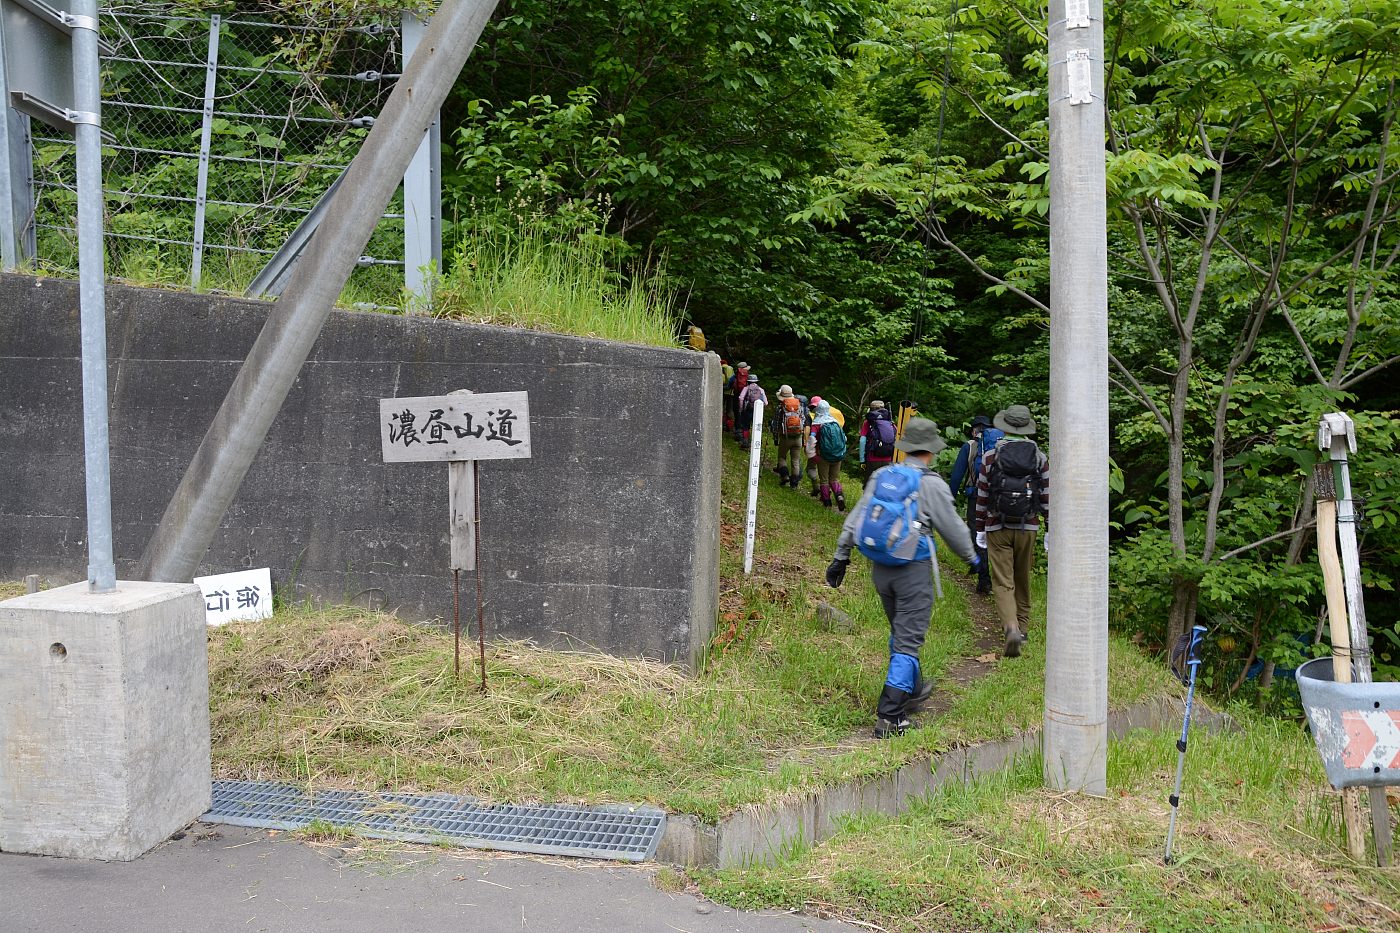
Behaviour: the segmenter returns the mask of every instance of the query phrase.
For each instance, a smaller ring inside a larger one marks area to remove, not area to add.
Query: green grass
[[[1041,787],[1039,757],[1028,756],[1004,773],[934,794],[897,818],[869,817],[853,820],[836,836],[774,867],[699,874],[705,895],[746,910],[771,907],[812,910],[893,931],[970,930],[1323,930],[1400,928],[1400,871],[1369,868],[1347,861],[1339,834],[1339,798],[1326,786],[1317,752],[1293,723],[1255,719],[1245,712],[1241,733],[1194,736],[1189,749],[1173,866],[1162,864],[1170,787],[1176,761],[1175,732],[1138,731],[1109,746],[1109,796],[1101,799],[1055,793]]]
[[[955,695],[947,713],[897,739],[877,744],[870,736],[874,704],[886,671],[888,627],[862,561],[854,562],[843,589],[833,592],[821,582],[841,521],[804,492],[780,488],[770,469],[763,473],[755,574],[741,574],[746,459],[727,442],[724,467],[721,620],[698,678],[666,665],[498,642],[487,650],[491,693],[478,694],[474,669],[453,678],[451,636],[436,626],[413,625],[360,610],[282,609],[268,622],[230,625],[210,632],[214,757],[218,774],[360,787],[446,790],[508,800],[647,801],[712,820],[739,807],[881,773],[957,742],[1003,736],[1041,720],[1043,656],[1038,640],[1020,660],[994,662],[987,677]],[[971,626],[961,593],[947,578],[964,570],[956,559],[945,566],[946,597],[937,604],[922,662],[933,677],[972,650]],[[1122,706],[1171,687],[1172,679],[1125,642],[1113,641],[1111,703]],[[856,620],[850,631],[827,631],[814,614],[819,598],[828,598]]]
[[[436,290],[434,314],[444,317],[607,339],[629,343],[676,347],[679,325],[674,305],[675,297],[660,270],[625,277],[611,257],[601,235],[554,236],[528,224],[513,232],[497,228],[466,232],[453,265]]]

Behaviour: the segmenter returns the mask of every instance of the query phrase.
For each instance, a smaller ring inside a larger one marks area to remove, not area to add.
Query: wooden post
[[[1372,680],[1370,654],[1356,528],[1357,517],[1350,487],[1348,453],[1356,449],[1354,422],[1343,413],[1331,413],[1323,416],[1319,429],[1319,448],[1328,450],[1334,473],[1338,528],[1353,659],[1353,681],[1369,684]],[[1389,867],[1392,844],[1388,804],[1385,787],[1370,787],[1369,794],[1373,837],[1378,866]]]
[[[1318,554],[1324,580],[1333,656],[1333,680],[1339,683],[1352,682],[1351,661],[1352,655],[1342,568],[1337,547],[1334,473],[1329,462],[1315,467],[1314,484],[1316,501]],[[1348,852],[1357,861],[1363,861],[1366,855],[1364,819],[1361,790],[1357,787],[1342,788],[1342,809]]]
[[[528,393],[522,392],[477,394],[463,388],[444,396],[400,397],[379,400],[381,448],[385,463],[448,462],[450,567],[453,577],[454,673],[460,673],[460,572],[467,569],[475,574],[482,686],[485,691],[484,615],[480,571],[480,489],[478,460],[523,459],[531,457]]]

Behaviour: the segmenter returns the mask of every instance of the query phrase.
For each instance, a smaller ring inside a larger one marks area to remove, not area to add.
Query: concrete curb
[[[877,778],[820,789],[796,799],[741,809],[712,825],[686,814],[670,814],[655,857],[656,861],[691,867],[720,869],[771,863],[787,848],[818,842],[836,833],[841,817],[868,812],[896,815],[906,810],[912,798],[921,797],[955,781],[965,783],[1005,768],[1018,756],[1038,750],[1041,730],[1033,728],[1007,739],[959,747],[907,763],[892,773]],[[1135,729],[1180,725],[1184,702],[1176,698],[1155,698],[1123,710],[1109,712],[1108,724],[1109,738],[1120,738]],[[1212,732],[1235,728],[1232,718],[1198,704],[1193,709],[1193,725]]]

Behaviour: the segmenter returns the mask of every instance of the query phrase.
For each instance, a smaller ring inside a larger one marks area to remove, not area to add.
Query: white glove
[[[1049,532],[1047,531],[1043,537],[1043,546],[1047,554],[1048,554],[1050,550],[1049,545]]]
[[[987,538],[985,530],[976,533],[975,539],[977,547],[984,550],[987,550]]]

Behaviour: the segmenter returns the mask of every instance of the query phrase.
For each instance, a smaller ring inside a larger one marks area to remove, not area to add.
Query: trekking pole
[[[1172,864],[1172,849],[1179,806],[1187,744],[1197,672],[1201,662],[1197,652],[1207,630],[1205,626],[1196,624],[1188,635],[1184,635],[1173,654],[1173,661],[1179,655],[1183,660],[1183,669],[1179,674],[1188,687],[1181,738],[1177,741],[1178,757],[1174,790],[1169,799],[1171,810],[1164,859],[1164,864]]]
[[[935,598],[940,600],[943,596],[943,591],[941,583],[941,574],[936,546],[930,548],[931,552],[932,574],[934,586]]]

